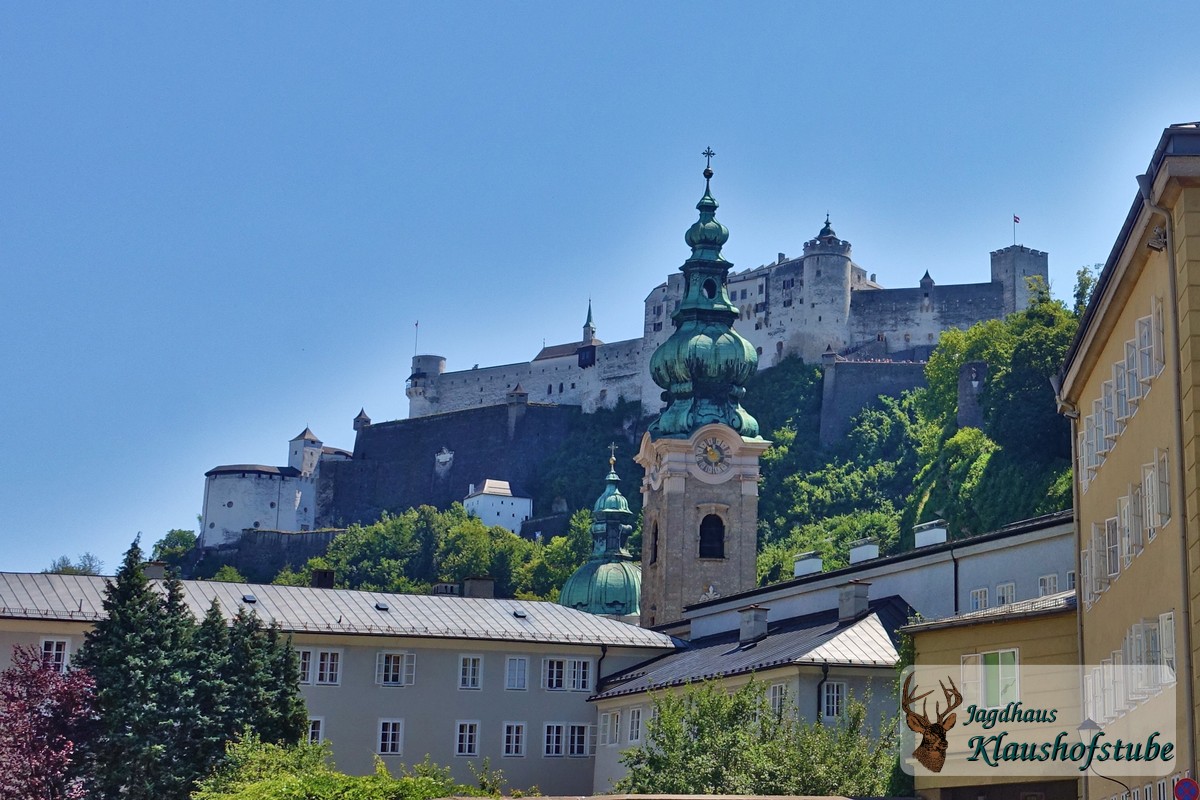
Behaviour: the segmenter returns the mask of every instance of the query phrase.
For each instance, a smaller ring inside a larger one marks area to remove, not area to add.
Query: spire
[[[591,299],[589,297],[587,317],[583,329],[583,334],[582,345],[588,345],[595,343],[595,336],[596,328],[593,319]]]
[[[831,227],[829,215],[827,211],[825,222],[823,227],[819,233],[817,238],[836,238],[836,234]]]
[[[653,354],[650,366],[654,382],[665,390],[663,398],[669,405],[651,425],[650,432],[653,437],[687,438],[696,429],[708,423],[724,423],[746,437],[758,437],[758,424],[740,405],[745,383],[756,371],[758,357],[753,345],[732,329],[740,311],[730,300],[726,283],[729,269],[734,266],[721,255],[721,248],[730,233],[715,217],[717,203],[711,194],[711,158],[716,154],[709,148],[702,154],[708,161],[703,173],[706,182],[704,194],[697,206],[700,219],[687,230],[685,240],[693,252],[680,269],[684,274],[684,296],[672,318],[676,330]]]
[[[587,317],[585,322],[585,326],[594,327],[593,319],[592,306],[591,298],[589,298],[588,304]]]

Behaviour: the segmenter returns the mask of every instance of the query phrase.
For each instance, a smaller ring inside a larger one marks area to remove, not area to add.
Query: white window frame
[[[1051,595],[1058,593],[1058,577],[1057,573],[1053,573],[1040,576],[1038,580],[1039,590],[1039,597]]]
[[[1118,429],[1123,430],[1126,422],[1131,415],[1132,409],[1128,400],[1128,390],[1126,378],[1124,361],[1117,361],[1113,366],[1114,405]]]
[[[543,659],[542,680],[542,688],[551,691],[591,691],[593,668],[592,660],[587,658],[547,657]]]
[[[1151,315],[1137,319],[1135,326],[1138,355],[1138,372],[1141,383],[1146,386],[1148,391],[1150,383],[1156,375],[1154,345],[1153,321]]]
[[[770,709],[777,717],[782,716],[785,706],[787,691],[786,683],[773,683],[768,688],[768,700]]]
[[[382,718],[378,720],[376,742],[376,753],[380,755],[403,755],[404,733],[404,718]]]
[[[619,743],[621,724],[621,713],[618,709],[613,711],[600,713],[599,724],[599,743],[603,746],[614,746]]]
[[[1104,437],[1108,440],[1105,449],[1110,449],[1118,435],[1116,400],[1114,382],[1110,380],[1102,382],[1101,389],[1101,403],[1103,418]]]
[[[1173,684],[1176,679],[1177,670],[1174,613],[1170,611],[1159,614],[1159,645],[1161,654],[1159,667],[1160,674],[1159,683],[1165,685]]]
[[[339,648],[310,648],[297,648],[301,684],[306,685],[333,686],[340,685],[343,661],[343,650]]]
[[[556,722],[548,722],[544,725],[543,748],[543,757],[554,758],[564,757],[566,750],[566,723]]]
[[[459,669],[458,686],[459,690],[477,691],[482,689],[483,656],[479,654],[460,654],[459,661]]]
[[[505,690],[524,691],[528,689],[528,657],[522,656],[508,656],[506,660],[505,675]]]
[[[40,639],[41,663],[59,673],[64,673],[70,665],[70,641],[66,639],[47,637]]]
[[[1154,463],[1142,465],[1142,476],[1143,523],[1147,541],[1153,541],[1156,537],[1160,521],[1160,512],[1158,506],[1160,494],[1157,474],[1158,454],[1156,449]]]
[[[596,726],[583,723],[567,723],[567,758],[582,758],[594,756],[596,748]]]
[[[455,757],[479,757],[480,720],[456,720],[455,729]]]
[[[412,685],[415,681],[416,653],[409,651],[385,650],[377,652],[375,681],[377,685],[391,687],[403,687]]]
[[[1075,570],[1068,570],[1066,574],[1067,578],[1067,591],[1075,590],[1077,585],[1077,578]]]
[[[960,656],[960,669],[963,688],[962,693],[967,702],[973,702],[981,708],[1002,708],[1009,702],[1020,700],[1019,668],[1020,657],[1018,648],[1005,648]],[[997,656],[994,676],[997,683],[996,690],[999,706],[987,706],[987,692],[990,678],[989,667],[985,662],[988,656]],[[1003,653],[1012,653],[1011,674],[1006,675],[1001,659]],[[1006,678],[1011,684],[1011,690],[1006,693],[1005,688]]]
[[[1006,605],[1010,604],[1016,601],[1015,582],[1010,581],[996,585],[996,594],[997,606]]]
[[[845,681],[834,681],[826,680],[823,685],[821,701],[821,715],[823,721],[832,721],[838,719],[844,713],[847,694],[847,685]]]
[[[1145,391],[1142,382],[1139,377],[1139,352],[1136,338],[1125,342],[1125,371],[1128,400],[1131,407],[1131,416],[1135,411]]]
[[[524,721],[505,721],[502,728],[503,732],[501,746],[502,757],[509,758],[521,758],[526,757],[528,724]]]
[[[983,610],[988,608],[988,589],[985,587],[970,590],[970,610],[973,611]]]
[[[319,744],[323,742],[325,737],[325,718],[322,716],[310,716],[308,719],[308,726],[304,740],[311,744]]]
[[[1104,524],[1104,538],[1103,545],[1105,549],[1105,562],[1108,576],[1110,580],[1118,576],[1121,570],[1121,546],[1118,519],[1117,517],[1109,517]]]
[[[628,741],[631,744],[640,743],[642,736],[642,711],[641,707],[635,707],[630,709],[629,716]]]

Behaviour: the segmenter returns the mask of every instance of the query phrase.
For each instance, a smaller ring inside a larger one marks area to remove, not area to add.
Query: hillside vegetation
[[[760,584],[788,579],[795,554],[813,549],[823,557],[826,569],[845,565],[851,541],[874,536],[884,554],[910,547],[912,525],[938,518],[946,519],[952,539],[980,533],[1026,518],[1067,508],[1071,501],[1069,425],[1057,412],[1049,379],[1057,370],[1077,328],[1077,316],[1042,287],[1027,310],[963,330],[946,330],[925,369],[929,387],[897,397],[881,397],[855,417],[850,434],[829,450],[818,446],[821,387],[820,369],[792,358],[755,376],[747,387],[746,404],[773,445],[762,458],[758,539]],[[424,593],[434,583],[487,574],[495,579],[497,596],[554,599],[562,583],[591,553],[589,508],[602,490],[610,443],[617,444],[617,469],[632,510],[639,513],[641,469],[631,460],[646,424],[636,404],[625,404],[584,417],[581,425],[557,452],[533,491],[539,514],[559,498],[573,511],[568,535],[536,543],[468,517],[458,504],[443,512],[426,506],[351,529],[333,542],[325,556],[282,572],[276,582],[306,582],[313,567],[334,569],[338,587]],[[988,369],[981,396],[983,428],[957,427],[958,369],[969,361],[986,361]],[[641,529],[630,542],[636,556]]]

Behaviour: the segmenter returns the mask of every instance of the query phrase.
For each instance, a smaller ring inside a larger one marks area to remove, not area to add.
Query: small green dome
[[[620,616],[640,614],[641,566],[627,557],[618,560],[606,561],[594,559],[579,567],[563,586],[558,601],[560,605],[593,614]]]
[[[715,213],[719,205],[711,193],[708,180],[712,173],[710,169],[706,169],[706,186],[704,194],[696,207],[701,213],[699,219],[685,232],[685,241],[693,252],[693,258],[716,261],[724,261],[720,248],[726,243],[729,237],[729,231],[724,225],[715,219]]]
[[[626,499],[620,492],[616,484],[619,479],[615,472],[611,470],[606,478],[608,482],[604,491],[593,506],[593,517],[599,523],[606,512],[631,513]]]

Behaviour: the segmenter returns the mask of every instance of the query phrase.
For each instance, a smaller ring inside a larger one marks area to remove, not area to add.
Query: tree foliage
[[[302,743],[288,746],[273,745],[252,735],[230,744],[222,765],[200,783],[192,796],[196,800],[390,800],[428,800],[441,797],[483,795],[478,788],[457,784],[449,777],[449,769],[438,768],[426,760],[395,778],[377,758],[375,774],[365,776],[349,776],[336,771],[329,763],[329,744]]]
[[[639,793],[885,796],[898,744],[894,718],[871,731],[864,704],[850,697],[845,716],[835,724],[802,723],[789,713],[775,713],[766,698],[764,685],[753,681],[731,693],[716,682],[688,686],[683,692],[655,696],[643,746],[624,751],[620,759],[629,772],[614,786],[617,792]]]
[[[197,535],[193,530],[172,529],[161,539],[154,543],[151,556],[152,560],[164,562],[169,568],[181,569],[188,556],[195,548],[197,541]]]
[[[44,569],[44,573],[86,575],[93,576],[100,575],[103,569],[103,561],[90,552],[85,552],[73,561],[68,556],[64,555],[55,559],[48,568]]]
[[[543,542],[527,540],[500,526],[486,527],[479,519],[468,516],[459,503],[444,512],[425,505],[396,515],[385,515],[379,522],[365,526],[355,525],[334,539],[323,556],[311,559],[297,571],[288,566],[275,577],[276,584],[308,585],[313,569],[333,569],[337,587],[390,592],[427,593],[436,582],[459,582],[472,577],[486,576],[494,579],[496,596],[532,599],[555,599],[562,584],[591,553],[590,511],[577,511],[570,519],[567,534]]]
[[[305,730],[307,717],[299,693],[297,656],[276,628],[264,628],[254,615],[240,612],[228,630],[215,602],[199,626],[186,606],[181,582],[169,577],[159,592],[142,572],[142,553],[136,541],[127,552],[117,576],[106,588],[104,603],[105,615],[88,634],[75,662],[88,670],[96,682],[97,726],[84,745],[89,797],[168,800],[187,797],[197,780],[208,772],[221,756],[224,743],[248,727],[275,742],[296,742]]]
[[[74,772],[78,742],[87,735],[94,718],[93,706],[94,684],[86,670],[76,669],[60,672],[44,662],[42,653],[35,647],[18,645],[13,648],[12,666],[0,673],[0,797],[54,800],[85,797],[82,781]]]

